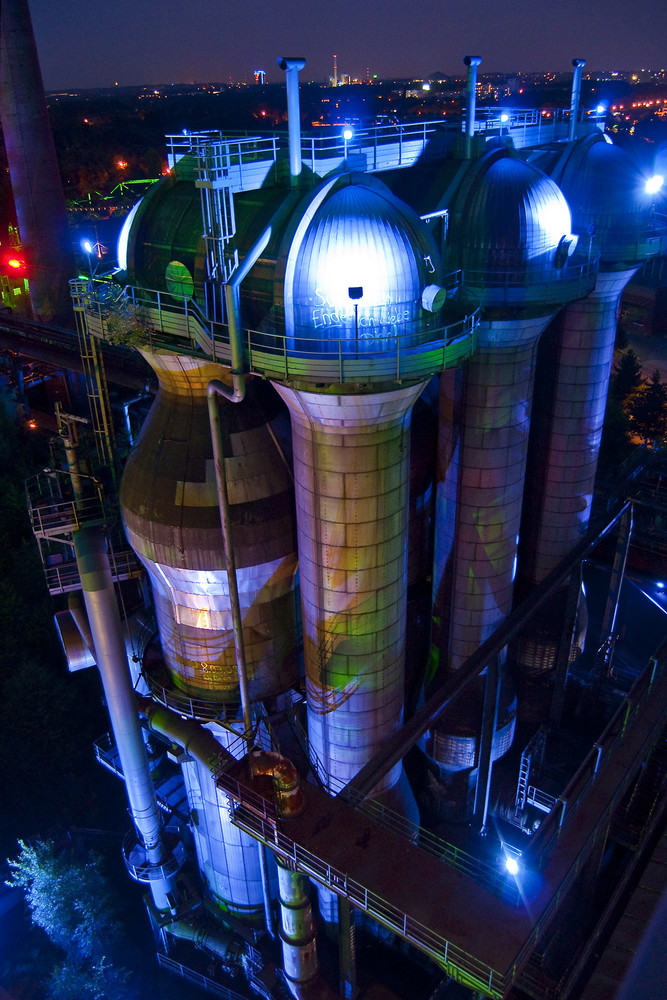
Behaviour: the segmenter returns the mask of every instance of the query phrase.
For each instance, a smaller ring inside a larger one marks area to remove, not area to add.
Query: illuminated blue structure
[[[476,116],[474,97],[478,57],[470,57],[466,121],[357,130],[353,138],[302,139],[298,125],[298,57],[278,60],[287,75],[291,119],[287,149],[275,137],[188,133],[170,138],[170,174],[149,191],[125,223],[113,289],[73,281],[73,301],[87,343],[127,330],[161,382],[158,397],[123,472],[119,504],[128,540],[150,580],[158,630],[133,667],[143,725],[181,768],[186,833],[169,858],[128,867],[139,881],[165,881],[148,906],[162,964],[191,966],[214,985],[242,974],[247,988],[270,996],[278,912],[284,983],[296,999],[336,994],[320,975],[309,880],[317,886],[321,942],[338,935],[340,996],[356,997],[355,932],[407,955],[416,947],[437,972],[480,996],[572,996],[587,950],[572,964],[560,939],[610,855],[629,880],[635,859],[622,859],[619,827],[633,818],[637,789],[645,789],[664,728],[665,658],[659,656],[627,695],[609,689],[611,724],[572,766],[576,777],[546,791],[534,785],[547,740],[541,723],[562,713],[541,709],[526,680],[540,674],[543,698],[562,704],[565,682],[551,636],[535,618],[591,551],[586,532],[613,344],[612,316],[622,285],[645,257],[665,249],[626,157],[603,139],[598,118],[579,114],[580,61],[569,115]],[[410,504],[422,507],[423,558],[409,578]],[[556,637],[567,636],[566,660],[579,651],[573,611],[559,618],[548,614]],[[181,960],[184,940],[213,957],[215,977]],[[615,900],[602,897],[581,938],[608,926]],[[198,882],[195,890],[180,869],[184,841],[192,842]],[[661,816],[655,795],[636,848],[643,851]],[[431,435],[415,436],[411,419],[418,400]],[[419,464],[420,493],[410,498],[411,471]],[[510,675],[520,680],[518,707]]]

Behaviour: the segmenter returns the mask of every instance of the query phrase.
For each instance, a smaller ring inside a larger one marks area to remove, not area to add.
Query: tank
[[[121,508],[128,540],[148,571],[151,580],[164,659],[173,685],[189,696],[213,702],[233,702],[239,698],[231,612],[209,430],[206,390],[211,378],[227,379],[228,371],[215,363],[175,354],[144,351],[145,356],[157,373],[161,388],[125,467],[120,494]],[[223,403],[222,421],[232,525],[251,697],[263,698],[285,690],[296,681],[294,580],[296,557],[291,480],[273,426],[282,419],[279,401],[266,383],[249,378],[246,400],[239,404]]]
[[[410,428],[411,410],[425,383],[416,379],[409,383],[323,385],[305,376],[298,386],[274,383],[291,411],[310,753],[327,787],[334,791],[350,780],[402,724],[404,695]],[[276,281],[285,309],[285,328],[294,348],[316,357],[336,350],[374,353],[404,336],[418,342],[432,316],[421,305],[424,288],[439,279],[438,255],[420,219],[376,180],[348,175],[326,181],[303,207],[297,224],[286,237]],[[400,763],[384,778],[379,789],[405,815],[416,816],[412,794],[404,789]]]

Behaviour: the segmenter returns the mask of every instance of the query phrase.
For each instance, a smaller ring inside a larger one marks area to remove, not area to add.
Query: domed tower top
[[[356,312],[357,340],[371,353],[379,338],[415,333],[432,318],[421,305],[425,287],[440,282],[440,265],[436,247],[424,225],[410,208],[395,198],[383,184],[368,177],[346,176],[325,183],[302,216],[286,251],[284,269],[279,267],[276,280],[276,299],[282,299],[284,290],[286,336],[315,338],[319,341],[347,341],[354,333]]]
[[[551,173],[566,197],[572,213],[574,231],[583,237],[592,238],[600,254],[604,267],[638,264],[647,257],[660,252],[650,232],[652,199],[645,189],[645,178],[641,170],[627,151],[613,145],[607,137],[596,133],[568,146]]]
[[[575,292],[586,293],[572,287],[573,278],[578,286],[582,267],[572,267],[569,259],[578,242],[572,234],[571,214],[566,200],[556,183],[537,168],[512,156],[505,149],[496,149],[472,164],[450,207],[450,226],[448,236],[448,261],[450,266],[462,268],[464,288],[476,293],[487,307],[511,305],[554,306],[570,300]]]

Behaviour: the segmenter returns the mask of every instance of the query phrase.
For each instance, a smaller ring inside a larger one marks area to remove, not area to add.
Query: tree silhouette
[[[19,857],[8,862],[12,874],[8,884],[24,890],[34,924],[40,927],[65,955],[65,960],[53,969],[47,987],[47,996],[52,1000],[101,1000],[107,997],[122,1000],[126,997],[126,971],[111,964],[108,952],[120,938],[120,925],[116,919],[114,900],[109,884],[101,869],[101,858],[90,853],[75,857],[70,850],[59,850],[51,841],[37,840],[30,844],[20,841]]]
[[[610,387],[611,394],[619,401],[624,402],[634,391],[638,389],[642,382],[641,369],[638,356],[631,349],[622,354],[618,361],[614,364]]]
[[[667,421],[667,386],[662,382],[659,370],[656,369],[649,380],[641,385],[629,398],[627,402],[627,407],[632,419],[635,430],[644,440],[648,442],[664,435]]]

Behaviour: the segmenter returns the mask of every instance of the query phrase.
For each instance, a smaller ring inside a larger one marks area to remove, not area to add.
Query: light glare
[[[664,182],[664,177],[660,174],[656,174],[649,178],[648,178],[645,184],[645,191],[649,194],[655,194],[661,189]]]

